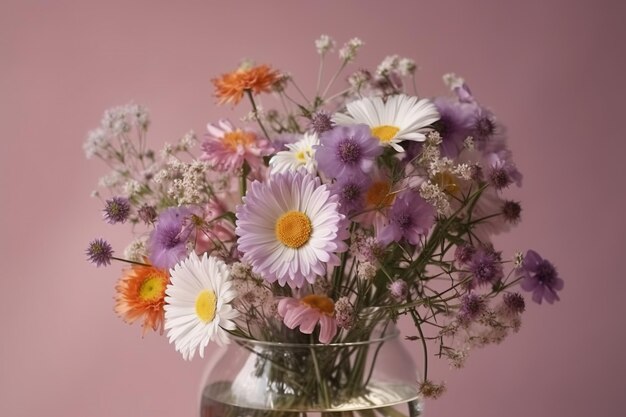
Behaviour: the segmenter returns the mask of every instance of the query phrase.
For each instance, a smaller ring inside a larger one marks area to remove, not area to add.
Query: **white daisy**
[[[423,141],[427,138],[424,133],[428,131],[427,127],[440,118],[438,111],[430,100],[400,94],[388,97],[385,103],[381,97],[364,98],[347,104],[347,110],[348,114],[336,113],[332,119],[339,125],[364,124],[369,125],[373,136],[377,137],[382,145],[389,145],[399,152],[405,152],[399,144],[402,140]]]
[[[204,350],[210,341],[214,340],[219,346],[229,343],[228,335],[226,331],[235,329],[234,319],[240,314],[229,305],[238,293],[233,289],[229,270],[224,262],[205,253],[201,259],[193,252],[188,257],[170,270],[171,282],[166,288],[165,307],[165,327],[170,343],[174,342],[176,350],[182,354],[185,360],[192,360],[197,348],[202,358],[204,354]]]
[[[279,173],[289,171],[296,171],[303,167],[310,173],[316,173],[317,167],[316,161],[314,157],[315,153],[314,147],[320,143],[317,134],[308,132],[303,135],[301,139],[294,143],[288,144],[286,146],[288,150],[278,152],[269,160],[271,173]]]
[[[271,283],[277,281],[281,285],[288,283],[291,287],[299,288],[307,281],[312,284],[318,275],[325,275],[327,267],[340,264],[337,254],[348,249],[343,240],[347,238],[347,227],[344,216],[338,212],[338,195],[332,195],[326,185],[321,185],[319,178],[300,170],[296,172],[288,172],[272,175],[268,182],[263,183],[256,181],[251,184],[244,199],[244,204],[237,207],[236,214],[236,233],[239,237],[238,248],[244,255],[243,260],[253,266],[253,271]]]

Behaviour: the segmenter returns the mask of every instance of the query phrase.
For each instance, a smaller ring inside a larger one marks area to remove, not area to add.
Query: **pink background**
[[[624,122],[626,8],[621,1],[431,1],[188,2],[173,7],[173,2],[3,1],[0,7],[0,173],[0,258],[3,269],[0,285],[0,416],[194,416],[202,361],[184,362],[164,338],[151,335],[141,340],[139,327],[124,325],[112,311],[113,288],[120,266],[100,270],[85,262],[83,251],[91,238],[105,236],[121,251],[130,237],[126,228],[106,226],[100,219],[100,204],[88,196],[105,170],[102,163],[84,160],[82,145],[86,132],[97,125],[104,109],[133,100],[150,108],[153,122],[151,138],[156,144],[175,140],[191,128],[201,133],[206,122],[229,115],[229,107],[216,107],[209,79],[236,66],[243,56],[292,72],[303,85],[313,86],[317,62],[312,40],[324,32],[342,42],[356,35],[366,42],[359,62],[372,67],[390,52],[414,57],[422,68],[418,80],[423,95],[446,93],[439,76],[451,70],[463,75],[483,102],[492,107],[509,128],[511,145],[525,177],[524,188],[514,194],[524,203],[523,225],[497,242],[505,254],[532,247],[553,261],[567,284],[560,303],[553,306],[530,305],[521,332],[500,345],[475,352],[464,370],[451,372],[443,361],[437,365],[433,376],[447,380],[448,392],[441,400],[427,402],[427,416],[623,416],[624,380],[626,376],[623,254],[626,247],[624,204]],[[410,345],[418,359],[418,345]]]

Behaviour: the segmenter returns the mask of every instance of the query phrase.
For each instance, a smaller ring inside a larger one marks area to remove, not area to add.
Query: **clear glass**
[[[309,417],[313,416],[416,417],[423,413],[417,386],[418,372],[412,359],[398,338],[399,332],[390,326],[385,332],[376,330],[368,341],[325,345],[317,344],[292,344],[265,342],[233,337],[233,342],[213,356],[206,369],[201,397],[200,417]]]

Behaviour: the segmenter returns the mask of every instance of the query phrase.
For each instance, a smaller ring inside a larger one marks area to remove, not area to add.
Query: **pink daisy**
[[[337,333],[337,324],[334,317],[335,309],[333,300],[328,297],[321,295],[311,294],[299,299],[289,297],[281,299],[278,304],[278,312],[283,318],[284,323],[289,329],[294,329],[299,326],[301,332],[305,334],[312,334],[318,322],[320,327],[319,336],[319,341],[324,344],[330,343]]]
[[[208,133],[205,135],[203,143],[201,145],[203,153],[200,157],[201,160],[206,161],[215,169],[219,171],[233,171],[239,169],[243,166],[244,161],[247,161],[250,166],[254,171],[262,166],[262,157],[270,155],[274,150],[268,140],[258,136],[254,132],[236,128],[227,120],[221,120],[216,124],[208,124],[207,129]]]

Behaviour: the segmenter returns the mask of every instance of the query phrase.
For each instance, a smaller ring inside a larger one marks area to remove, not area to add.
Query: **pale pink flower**
[[[333,300],[326,296],[311,294],[299,299],[288,297],[281,299],[278,304],[278,312],[283,319],[284,324],[290,329],[294,329],[299,326],[301,332],[307,334],[312,334],[318,322],[320,326],[319,337],[319,341],[324,344],[330,343],[337,333],[337,324],[334,317],[335,309]]]
[[[218,201],[212,199],[204,206],[203,217],[200,227],[195,227],[194,248],[196,253],[200,255],[206,252],[210,252],[220,245],[226,243],[235,241],[234,225],[226,219],[217,219],[227,211]]]
[[[236,128],[227,120],[221,120],[216,124],[207,124],[207,132],[201,145],[203,153],[200,157],[201,160],[206,161],[216,170],[221,171],[233,171],[241,169],[245,160],[254,171],[262,167],[263,157],[271,154],[274,150],[268,140],[257,135],[251,131]]]

